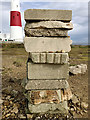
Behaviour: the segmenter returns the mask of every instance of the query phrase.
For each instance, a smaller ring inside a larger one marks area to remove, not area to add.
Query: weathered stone
[[[62,89],[66,88],[70,87],[69,86],[68,82],[65,80],[28,80],[28,82],[25,87],[26,90],[47,90],[45,89],[49,90],[52,89],[53,90],[60,89],[64,88]]]
[[[28,107],[31,113],[44,113],[49,112],[47,113],[53,112],[57,113],[58,112],[63,114],[67,114],[68,112],[67,101],[65,101],[63,102],[58,104],[52,103],[54,104],[50,103],[52,104],[44,103],[36,105],[30,104],[29,102]]]
[[[69,72],[73,74],[81,74],[79,73],[84,74],[85,73],[87,69],[87,65],[85,64],[80,64],[82,65],[70,66],[69,68]]]
[[[34,90],[28,91],[27,96],[28,101],[32,104],[36,104],[47,103],[59,103],[65,101],[70,100],[72,96],[71,90],[69,88],[63,89],[64,91],[63,93],[61,89],[55,90]]]
[[[58,36],[68,36],[68,30],[54,29],[29,29],[25,27],[24,29],[25,31],[25,35],[28,37],[47,37],[50,36],[48,37],[53,36],[51,37]]]
[[[71,42],[70,37],[64,37],[66,38],[61,37],[57,38],[53,37],[55,38],[47,37],[25,37],[24,40],[24,45],[27,52],[47,52],[51,51],[54,52],[64,50],[65,52],[69,52],[71,49],[70,45],[72,44],[72,40]]]
[[[57,10],[43,9],[27,9],[24,13],[24,19],[27,20],[58,20],[67,21],[71,21],[72,19],[72,10]]]
[[[47,29],[50,28],[54,29],[52,28],[56,29],[55,28],[61,29],[65,29],[69,30],[73,29],[73,24],[70,22],[68,22],[64,23],[66,22],[56,21],[42,21],[38,22],[29,22],[31,23],[27,22],[26,23],[25,28],[31,29],[35,28],[33,29],[37,28],[35,29],[40,29],[44,28],[42,29],[47,28]]]
[[[88,104],[84,102],[81,102],[81,107],[87,109],[88,108]]]
[[[47,53],[47,55],[46,59],[47,63],[54,63],[54,53]]]
[[[85,73],[87,69],[87,65],[85,64],[81,64],[81,73],[84,74]]]
[[[29,53],[31,54],[30,57],[34,64],[35,63],[46,63],[59,64],[64,64],[68,63],[69,60],[68,53]]]
[[[62,101],[67,100],[73,99],[72,98],[72,93],[70,89],[70,87],[69,87],[65,89],[62,88],[61,93],[61,99]]]
[[[69,60],[68,53],[64,53],[62,54],[61,55],[61,64],[64,64],[68,62]]]
[[[74,104],[78,103],[79,101],[77,97],[78,96],[73,95],[71,99]]]
[[[61,54],[59,53],[55,53],[55,58],[54,56],[55,60],[54,58],[54,64],[60,64],[61,62]]]
[[[33,62],[34,61],[36,63],[40,63],[40,53],[30,53],[30,59],[31,57]]]
[[[40,63],[46,63],[46,53],[40,53]]]
[[[10,112],[14,113],[18,113],[18,108],[17,107],[13,107],[15,108]]]
[[[59,97],[56,91],[57,90],[35,90],[33,91],[29,91],[28,94],[28,99],[31,104],[35,104],[48,103],[60,103],[61,101],[60,102]],[[60,95],[61,97],[61,94]]]
[[[63,65],[58,64],[60,65],[54,64],[35,64],[31,62],[33,61],[31,61],[27,63],[28,71],[28,79],[42,79],[40,80],[44,79],[48,79],[46,80],[51,79],[68,79],[69,73],[69,69],[68,71],[69,66],[68,68],[68,63]]]
[[[3,101],[0,97],[0,106],[3,102]]]

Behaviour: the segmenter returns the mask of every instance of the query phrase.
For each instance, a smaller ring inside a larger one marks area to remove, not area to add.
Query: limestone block
[[[30,29],[25,27],[24,29],[25,31],[25,35],[28,37],[48,37],[53,36],[51,37],[58,36],[68,36],[68,30],[54,29]]]
[[[69,60],[68,53],[29,53],[31,54],[30,57],[34,64],[35,63],[46,63],[59,64],[64,64],[68,63]]]
[[[40,53],[40,63],[46,63],[46,53]],[[34,62],[34,61],[33,60],[33,62]]]
[[[69,72],[72,74],[84,74],[85,73],[87,69],[87,65],[86,64],[82,64],[80,65],[70,66],[69,68]]]
[[[52,103],[51,104],[45,103],[34,105],[29,103],[28,106],[29,109],[31,113],[46,113],[46,112],[50,113],[54,112],[55,113],[67,114],[68,112],[68,108],[67,101],[65,101],[58,104]]]
[[[59,53],[55,53],[55,58],[54,56],[55,60],[54,58],[54,64],[60,64],[61,62],[61,54]]]
[[[30,22],[29,24],[28,20],[25,25],[25,28],[30,29],[36,29],[34,28],[38,29],[42,29],[43,28],[44,29],[45,28],[49,29],[47,28],[51,28],[54,29],[52,28],[56,29],[54,28],[62,29],[69,30],[73,29],[73,24],[70,22],[54,21],[44,21],[34,22]]]
[[[58,10],[44,9],[27,9],[24,13],[24,19],[27,20],[58,20],[67,21],[71,21],[72,19],[72,10]]]
[[[62,54],[61,55],[61,64],[64,64],[68,62],[69,60],[68,53],[64,53]]]
[[[69,70],[68,63],[63,65],[58,64],[60,65],[56,64],[35,64],[31,62],[33,61],[31,61],[27,63],[28,71],[28,79],[68,79],[69,74]]]
[[[54,53],[47,53],[46,62],[49,63],[54,63]]]
[[[24,40],[24,45],[27,52],[47,52],[52,51],[53,52],[65,50],[63,51],[68,52],[71,50],[71,46],[70,45],[72,44],[72,40],[71,42],[70,37],[59,37],[57,38],[53,37],[55,38],[49,37],[25,37]]]
[[[64,89],[69,87],[69,85],[67,81],[68,80],[42,80],[44,79],[40,80],[36,80],[32,79],[34,80],[28,80],[28,81],[25,87],[26,90],[47,90],[45,89],[49,90],[52,89],[53,90],[58,89],[62,89],[63,88]]]
[[[36,62],[34,63],[39,63],[40,61],[40,53],[30,53],[30,58],[32,58],[32,61]]]
[[[72,94],[70,89],[68,86],[68,88],[61,90],[63,89],[53,90],[32,90],[27,92],[27,98],[30,103],[36,105],[34,104],[48,103],[58,103],[69,100],[72,98]]]

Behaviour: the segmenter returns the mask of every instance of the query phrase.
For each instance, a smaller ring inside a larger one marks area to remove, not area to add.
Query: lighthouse
[[[11,0],[11,5],[10,18],[10,38],[11,40],[15,40],[17,42],[23,42],[23,37],[22,28],[21,17],[20,8],[20,4],[19,0]]]

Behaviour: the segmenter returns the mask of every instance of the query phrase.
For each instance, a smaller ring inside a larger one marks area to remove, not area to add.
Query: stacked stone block
[[[27,82],[25,86],[26,91],[27,89],[28,108],[31,113],[47,113],[45,112],[55,113],[60,112],[58,113],[67,114],[68,112],[68,106],[67,102],[72,96],[72,95],[67,79],[68,81],[69,75],[69,58],[68,53],[71,49],[70,45],[72,44],[72,40],[71,42],[69,35],[68,37],[68,31],[74,28],[71,22],[72,18],[72,11],[70,10],[47,10],[41,9],[43,10],[37,9],[29,9],[24,12],[24,18],[26,22],[25,29],[24,27],[25,32],[24,45],[26,50],[29,54],[27,65]]]

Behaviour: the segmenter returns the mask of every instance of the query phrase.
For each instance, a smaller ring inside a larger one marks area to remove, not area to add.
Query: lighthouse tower
[[[16,42],[20,42],[18,41],[23,42],[23,37],[22,28],[21,17],[20,8],[20,4],[19,0],[11,0],[11,5],[10,18],[10,39],[15,39]]]

